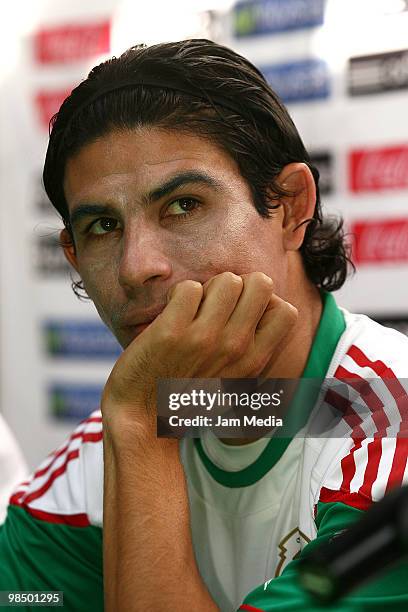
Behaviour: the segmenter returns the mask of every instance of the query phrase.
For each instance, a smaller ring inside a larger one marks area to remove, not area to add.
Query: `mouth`
[[[124,321],[123,327],[126,331],[131,333],[133,335],[137,335],[141,333],[145,329],[160,315],[164,308],[163,306],[150,313],[146,313],[137,317],[128,317],[126,321]]]

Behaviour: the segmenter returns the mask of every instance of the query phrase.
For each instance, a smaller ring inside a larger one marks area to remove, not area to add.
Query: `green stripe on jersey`
[[[239,471],[227,471],[214,464],[207,455],[199,438],[194,440],[196,449],[207,470],[218,483],[224,486],[233,488],[250,486],[262,478],[279,460],[289,445],[292,439],[291,434],[295,431],[299,431],[306,423],[313,407],[317,396],[308,400],[309,411],[304,410],[304,391],[300,385],[287,414],[285,426],[281,429],[279,438],[272,438],[254,463]],[[303,374],[301,378],[324,378],[328,369],[338,342],[346,327],[343,314],[337,305],[331,293],[321,291],[323,307],[322,314]],[[289,432],[288,437],[284,437],[285,432]]]
[[[0,528],[0,590],[47,590],[64,591],[64,610],[75,612],[97,612],[103,609],[102,530],[97,527],[74,527],[46,522],[33,517],[21,507],[9,506],[6,521]],[[32,607],[24,607],[26,611]]]

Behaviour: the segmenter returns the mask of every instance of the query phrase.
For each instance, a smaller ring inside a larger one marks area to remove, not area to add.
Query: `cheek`
[[[201,224],[195,228],[189,227],[188,235],[167,243],[166,250],[168,257],[172,260],[173,268],[176,273],[181,270],[184,277],[192,277],[195,273],[200,278],[207,279],[214,275],[227,270],[239,274],[243,274],[255,271],[261,271],[275,278],[280,269],[283,256],[283,252],[281,242],[276,234],[277,225],[272,225],[272,221],[264,221],[252,207],[245,212],[237,206],[233,211],[229,210],[212,218],[210,222]]]
[[[88,295],[94,303],[102,319],[108,324],[109,314],[114,307],[114,303],[118,285],[117,280],[117,272],[115,264],[106,265],[106,262],[95,262],[87,265],[83,261],[79,268],[80,274],[86,291]]]
[[[235,253],[239,250],[240,239],[226,227],[224,223],[217,220],[209,225],[204,225],[190,232],[188,236],[180,241],[176,240],[173,245],[168,245],[166,251],[173,264],[173,270],[176,275],[193,278],[207,279],[223,271],[230,270],[233,263]]]
[[[236,220],[228,225],[228,230],[221,241],[222,245],[228,245],[227,249],[223,248],[223,262],[228,261],[230,270],[238,274],[244,274],[256,271],[263,272],[274,280],[276,293],[283,296],[285,292],[287,269],[287,258],[282,242],[281,227],[278,221],[274,219],[262,219],[255,210],[255,216],[251,211],[244,219]]]

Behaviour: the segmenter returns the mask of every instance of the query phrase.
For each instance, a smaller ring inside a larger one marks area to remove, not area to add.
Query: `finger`
[[[254,334],[257,326],[267,307],[273,291],[273,282],[271,278],[261,272],[255,272],[242,275],[243,283],[243,290],[237,305],[228,322],[226,332],[233,335],[246,336]]]
[[[272,355],[277,346],[296,324],[298,316],[298,310],[291,304],[274,294],[273,294],[261,319],[258,324],[255,335],[255,354],[259,356],[263,354],[267,357]]]
[[[241,277],[236,275],[231,272],[224,272],[214,277],[203,286],[203,299],[196,319],[197,323],[207,329],[220,330],[224,329],[227,322],[233,312],[240,297],[243,287],[243,281]]]
[[[203,286],[198,281],[188,280],[179,282],[169,291],[168,298],[168,303],[154,323],[159,320],[161,325],[167,325],[171,327],[187,327],[194,319],[200,306],[203,296]]]

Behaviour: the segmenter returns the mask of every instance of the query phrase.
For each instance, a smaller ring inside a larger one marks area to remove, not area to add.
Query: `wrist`
[[[143,409],[143,406],[135,406],[127,407],[104,401],[102,404],[102,416],[104,435],[104,447],[108,446],[117,453],[122,451],[146,460],[152,454],[165,454],[168,460],[172,454],[179,459],[179,439],[161,438],[157,437],[156,417],[152,418],[145,418],[141,419],[139,416]]]
[[[145,405],[144,398],[133,397],[131,401],[117,396],[111,388],[111,386],[107,384],[102,395],[101,402],[101,409],[104,426],[111,432],[115,439],[120,439],[123,435],[126,439],[128,433],[131,438],[135,435],[147,435],[152,433],[156,434],[156,411],[151,410]]]

